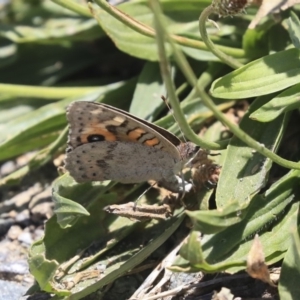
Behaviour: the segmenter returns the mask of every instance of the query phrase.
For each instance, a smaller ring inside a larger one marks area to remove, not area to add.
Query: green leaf
[[[280,299],[284,299],[288,300],[299,299],[300,297],[299,277],[300,267],[300,257],[299,253],[300,245],[299,233],[297,228],[297,224],[295,223],[292,228],[292,232],[289,233],[292,235],[292,241],[290,246],[284,258],[281,271],[280,277],[279,286],[278,285]]]
[[[55,84],[75,73],[83,70],[90,66],[101,63],[103,51],[100,56],[91,55],[91,51],[89,46],[84,44],[75,43],[66,47],[51,45],[35,44],[34,46],[30,43],[26,43],[24,44],[19,44],[17,48],[17,57],[14,62],[1,68],[0,77],[0,82],[5,83],[22,85],[40,85],[47,86]],[[41,98],[43,98],[43,93],[41,93]],[[77,86],[73,81],[73,85]]]
[[[103,10],[93,5],[93,13],[98,22],[101,27],[113,41],[119,49],[133,56],[151,61],[157,61],[158,59],[156,43],[154,37],[150,37],[136,31],[119,21]],[[207,0],[201,2],[193,0],[188,0],[183,2],[180,0],[172,0],[174,1],[164,0],[162,3],[168,28],[171,33],[177,33],[181,35],[193,34],[194,28],[198,28],[198,20],[199,14],[210,2]],[[153,15],[149,7],[148,2],[144,0],[124,3],[118,6],[120,10],[131,18],[153,29]],[[208,53],[202,60],[209,57],[215,60],[213,56]],[[168,55],[171,55],[170,47],[166,44]],[[199,34],[197,33],[192,39],[196,40]],[[180,24],[178,24],[178,19],[180,19]],[[194,52],[192,56],[196,57]],[[185,51],[189,54],[191,52]]]
[[[255,58],[259,58],[260,57],[268,54],[268,50],[267,39],[266,37],[267,33],[266,28],[262,28],[258,27],[259,28],[252,29],[248,29],[245,33],[243,37],[243,48],[244,48],[247,55],[247,57]]]
[[[54,293],[58,291],[55,287],[53,281],[53,279],[57,270],[58,266],[58,265],[57,261],[53,260],[47,260],[44,255],[36,255],[34,256],[29,258],[28,262],[30,266],[30,271],[37,281],[41,289],[50,293]],[[68,291],[61,291],[61,294],[67,295],[71,293]]]
[[[149,37],[135,31],[112,16],[105,11],[93,5],[94,15],[96,19],[101,27],[114,42],[119,49],[131,55],[142,59],[146,59],[152,61],[158,61],[157,51],[157,47],[154,38]],[[144,4],[138,4],[132,5],[132,1],[127,4],[122,5],[122,11],[142,23],[151,18],[151,12],[149,8]],[[168,51],[170,55],[170,48]]]
[[[290,49],[288,50],[282,51],[256,60],[214,81],[211,88],[211,93],[215,98],[234,99],[240,99],[254,97],[273,93],[299,83],[300,79],[300,68],[299,63],[300,53],[300,49]]]
[[[165,105],[161,98],[161,95],[165,95],[165,90],[160,73],[160,69],[158,63],[152,62],[146,62],[139,76],[138,80],[130,107],[129,112],[138,117],[150,121],[154,121],[156,116],[163,109]]]
[[[241,205],[237,202],[229,204],[226,208],[219,210],[215,210],[201,211],[203,210],[195,211],[186,211],[186,214],[192,219],[194,226],[195,230],[197,230],[203,233],[208,234],[216,233],[223,230],[228,227],[234,224],[238,223],[244,218],[246,213],[246,209],[241,207]]]
[[[77,293],[78,287],[74,292],[74,299],[81,299],[82,297],[98,290],[104,286],[112,282],[119,277],[126,274],[130,270],[131,270],[145,260],[149,255],[166,241],[175,231],[181,223],[184,217],[179,213],[175,213],[175,217],[165,222],[157,224],[154,222],[149,223],[143,230],[143,235],[136,235],[134,232],[124,240],[124,243],[120,244],[109,253],[111,259],[113,263],[109,263],[107,268],[104,273],[98,281],[92,285]],[[108,263],[106,257],[97,263],[98,266]],[[150,242],[141,249],[141,243],[146,240]]]
[[[48,146],[37,152],[34,156],[29,162],[28,164],[14,172],[5,177],[1,179],[0,180],[0,185],[5,184],[16,184],[27,174],[31,171],[35,170],[49,162],[59,151],[60,148],[65,145],[65,142],[67,138],[67,129],[63,130],[56,140],[55,140]],[[23,150],[24,152],[24,147]]]
[[[300,47],[300,22],[298,17],[295,13],[291,11],[290,13],[290,17],[288,20],[288,28],[289,34],[294,46],[299,49]]]
[[[251,246],[252,238],[257,233],[259,233],[261,241],[265,250],[265,254],[267,263],[273,263],[280,260],[290,244],[290,237],[287,233],[289,227],[297,218],[298,203],[293,203],[295,192],[295,187],[300,175],[299,171],[291,171],[277,182],[263,195],[257,195],[253,197],[247,209],[246,214],[242,221],[237,224],[231,226],[219,233],[212,235],[205,235],[202,241],[202,246],[205,259],[209,263],[214,263],[222,261],[230,261],[244,260]]]
[[[231,140],[226,152],[222,157],[224,161],[219,163],[222,165],[222,171],[220,175],[216,193],[216,200],[218,209],[225,207],[230,203],[237,201],[241,204],[248,202],[250,197],[261,190],[265,185],[267,181],[269,171],[272,165],[272,161],[260,154],[254,151],[234,136]],[[249,119],[249,115],[264,103],[268,101],[269,97],[265,96],[257,99],[253,102],[241,121],[240,126],[246,133],[269,149],[275,152],[280,143],[288,118],[284,116],[282,116],[271,122],[267,123],[260,123]]]
[[[55,207],[54,212],[57,216],[57,220],[59,224],[60,224],[62,228],[66,228],[74,218],[73,214],[74,215],[89,215],[89,213],[82,206],[75,202],[69,199],[65,198],[61,196],[57,193],[53,192],[52,197],[53,195],[53,200],[55,204]],[[67,217],[64,216],[67,215]]]
[[[71,227],[78,218],[82,216],[90,216],[89,212],[79,203],[85,204],[83,205],[87,206],[94,201],[91,199],[97,198],[103,195],[107,190],[107,185],[103,183],[97,186],[93,187],[92,183],[77,184],[74,180],[70,175],[66,174],[57,179],[53,184],[52,195],[54,203],[54,211],[57,216],[57,221],[59,225],[63,228]],[[78,203],[74,201],[74,200],[80,201]]]
[[[296,222],[299,203],[294,201],[298,180],[299,182],[300,171],[291,171],[268,189],[263,195],[257,195],[252,198],[247,208],[241,213],[245,216],[239,223],[232,225],[229,223],[227,228],[222,231],[215,234],[204,235],[201,241],[202,246],[203,258],[199,259],[199,249],[197,255],[198,264],[195,258],[196,253],[190,253],[190,251],[195,251],[195,247],[200,243],[195,244],[194,237],[189,247],[184,248],[183,256],[184,260],[179,260],[175,263],[177,267],[171,269],[178,271],[195,271],[204,270],[208,272],[225,270],[233,272],[246,268],[246,259],[252,244],[252,240],[256,233],[259,233],[262,244],[265,250],[266,262],[270,264],[277,262],[283,258],[284,254],[290,246],[291,242],[291,238],[289,234],[290,226]],[[237,216],[241,212],[236,209]],[[190,257],[194,259],[189,262]]]
[[[103,32],[97,28],[97,22],[93,19],[82,19],[77,17],[75,18],[57,18],[49,19],[40,26],[11,25],[0,25],[0,36],[4,37],[16,43],[30,43],[34,42],[45,43],[65,43],[72,40],[89,40],[97,38],[103,36]]]
[[[28,137],[27,138],[18,140],[18,142],[9,144],[11,145],[0,144],[0,148],[4,151],[0,154],[1,160],[6,160],[8,159],[27,152],[44,147],[54,142],[57,138],[59,133],[58,133],[57,129],[53,131],[55,132],[50,132],[48,133],[46,132],[41,136],[36,135]],[[14,177],[13,173],[8,176],[10,176]]]
[[[252,113],[249,117],[254,120],[261,122],[269,122],[274,120],[282,114],[300,107],[300,101],[299,103],[300,95],[300,84],[296,84],[296,85],[275,96],[275,97]]]
[[[188,272],[196,272],[203,271],[209,273],[217,272],[224,270],[233,266],[242,265],[245,263],[243,262],[233,262],[210,264],[205,261],[202,250],[200,241],[201,239],[201,233],[193,230],[187,239],[183,244],[179,252],[180,256],[176,261],[169,269],[173,271]]]
[[[17,58],[17,47],[14,43],[10,43],[6,42],[0,44],[0,68],[11,65]]]
[[[268,45],[269,49],[269,54],[279,52],[288,49],[291,44],[290,42],[290,38],[287,30],[287,26],[282,24],[284,23],[282,21],[281,23],[273,24],[268,33],[267,40]],[[270,21],[270,22],[274,23],[271,21]]]
[[[67,288],[72,294],[73,299],[79,299],[91,293],[112,282],[139,264],[171,236],[181,223],[184,216],[181,210],[175,212],[174,216],[164,222],[153,221],[146,223],[135,222],[128,219],[108,214],[102,210],[108,204],[121,200],[124,194],[122,189],[114,193],[101,193],[94,187],[91,193],[91,188],[86,185],[79,185],[68,188],[73,190],[72,194],[85,203],[90,215],[79,217],[72,227],[63,229],[57,225],[55,216],[46,223],[45,237],[32,245],[29,254],[30,270],[37,276],[36,280],[42,283],[41,288],[49,290],[59,296],[64,296]],[[86,278],[78,282],[77,278],[84,274],[95,273],[99,274],[95,277]],[[49,269],[48,264],[52,261],[58,262]],[[75,282],[75,286],[67,287],[67,282]],[[85,199],[82,199],[82,192],[80,188],[86,191]],[[143,241],[149,242],[141,248]],[[43,270],[41,275],[38,269]],[[39,260],[39,265],[34,261]],[[143,234],[139,234],[142,229]]]
[[[205,263],[203,256],[200,242],[201,240],[201,233],[194,230],[192,230],[187,240],[185,240],[181,248],[180,249],[180,256],[187,260],[192,264]]]

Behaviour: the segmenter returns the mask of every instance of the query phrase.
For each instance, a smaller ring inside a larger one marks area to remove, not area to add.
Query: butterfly
[[[138,118],[127,112],[105,104],[92,102],[78,101],[70,104],[67,108],[67,118],[69,125],[68,147],[66,153],[65,167],[73,178],[78,182],[114,180],[123,183],[138,183],[153,180],[163,187],[173,192],[187,192],[192,189],[192,184],[185,181],[176,174],[181,174],[184,167],[190,164],[200,148],[191,142],[182,143],[176,136],[164,129],[142,119]]]

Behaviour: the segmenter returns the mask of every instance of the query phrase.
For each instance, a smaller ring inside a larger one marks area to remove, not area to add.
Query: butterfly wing
[[[81,101],[70,104],[67,110],[67,116],[70,126],[70,131],[68,143],[70,151],[81,145],[93,142],[97,142],[106,141],[111,142],[116,141],[137,143],[167,152],[171,156],[177,159],[180,159],[179,150],[175,147],[181,143],[176,137],[164,129],[142,120],[120,110],[107,105],[91,102],[86,102]]]
[[[68,154],[66,160],[66,168],[77,182],[113,180],[125,183],[133,183],[144,182],[151,179],[157,181],[166,181],[171,182],[176,180],[174,172],[174,159],[168,153],[155,148],[146,146],[142,144],[128,142],[108,141],[89,143],[79,146]]]
[[[148,127],[152,128],[156,133],[159,133],[169,141],[175,145],[176,146],[180,145],[181,143],[181,141],[174,135],[168,131],[163,128],[158,126],[143,119],[137,117],[127,112],[111,106],[102,103],[101,105],[108,108],[108,109],[112,109],[128,116],[147,126]]]

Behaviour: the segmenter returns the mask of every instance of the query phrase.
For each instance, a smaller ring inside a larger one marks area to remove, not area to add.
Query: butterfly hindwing
[[[176,163],[172,157],[165,152],[152,147],[128,142],[110,142],[104,141],[85,144],[78,147],[68,154],[66,160],[66,168],[77,182],[113,180],[125,183],[133,183],[144,182],[150,179],[158,181],[165,180],[169,181],[171,177],[175,177],[174,170]]]

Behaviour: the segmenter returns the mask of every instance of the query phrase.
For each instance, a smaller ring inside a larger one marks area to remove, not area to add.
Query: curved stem
[[[158,49],[160,67],[163,80],[166,86],[169,98],[170,103],[172,108],[177,122],[185,135],[189,140],[206,149],[215,149],[219,150],[224,148],[224,143],[218,143],[210,142],[200,139],[194,132],[190,127],[180,107],[178,97],[177,97],[175,88],[170,72],[170,67],[167,56],[165,46],[165,40],[163,31],[158,26],[156,33],[156,37]],[[157,25],[156,18],[155,19],[155,26]],[[150,6],[153,2],[150,0]],[[156,15],[157,19],[160,16]]]
[[[206,21],[207,21],[210,14],[214,13],[214,10],[212,6],[208,6],[208,7],[204,9],[199,18],[199,30],[203,41],[206,45],[208,49],[220,59],[220,60],[228,65],[233,68],[236,69],[243,66],[243,64],[236,60],[232,57],[227,55],[218,48],[216,47],[210,39],[207,32],[206,27]]]

